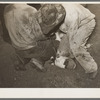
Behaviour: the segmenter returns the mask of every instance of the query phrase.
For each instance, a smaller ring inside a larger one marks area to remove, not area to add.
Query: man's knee
[[[77,46],[73,48],[72,51],[74,56],[79,62],[84,69],[85,69],[86,73],[96,72],[98,69],[97,63],[95,61],[92,57],[89,52],[88,53],[86,49],[83,48],[85,47]]]

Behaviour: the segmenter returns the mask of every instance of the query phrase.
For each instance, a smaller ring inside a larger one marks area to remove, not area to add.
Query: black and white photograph
[[[0,88],[100,88],[100,67],[99,69],[100,63],[100,3],[69,3],[71,2],[65,3],[61,2],[57,3],[45,3],[47,2],[39,3],[25,3],[27,2],[20,3],[16,3],[0,3]]]

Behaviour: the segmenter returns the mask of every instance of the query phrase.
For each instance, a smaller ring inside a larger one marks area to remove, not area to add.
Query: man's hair
[[[47,25],[50,25],[51,26],[56,20],[57,9],[56,8],[53,4],[46,4],[48,5],[43,5],[41,9],[42,18],[43,22]]]
[[[60,28],[59,27],[63,21],[65,17],[66,13],[65,9],[64,8],[61,4],[46,4],[42,5],[42,6],[39,10],[37,14],[37,19],[41,27],[43,34],[47,36],[50,36],[51,33],[56,30]]]

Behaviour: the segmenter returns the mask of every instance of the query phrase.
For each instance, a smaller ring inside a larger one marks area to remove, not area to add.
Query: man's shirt
[[[36,41],[40,40],[45,37],[42,32],[41,28],[37,21],[35,16],[37,11],[35,8],[25,4],[11,4],[13,5],[8,5],[5,9],[4,13],[5,23],[9,33],[12,43],[14,47],[20,50],[24,50],[29,49],[35,46],[36,46]]]
[[[67,32],[72,32],[73,34],[77,32],[78,28],[85,24],[89,22],[96,17],[95,16],[94,14],[93,14],[87,9],[86,8],[79,4],[62,4],[65,9],[66,13],[66,16],[64,22],[60,28],[62,31]]]

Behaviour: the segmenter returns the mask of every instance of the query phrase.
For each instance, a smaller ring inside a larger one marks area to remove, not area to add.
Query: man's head
[[[49,36],[52,32],[52,29],[54,31],[59,28],[57,27],[60,26],[60,25],[63,21],[65,17],[66,13],[64,7],[62,5],[58,4],[46,4],[42,5],[42,6],[38,11],[36,15],[38,15],[36,17],[41,27],[43,34],[48,35],[49,33]]]
[[[56,20],[57,15],[55,14],[57,14],[57,10],[55,6],[52,4],[46,4],[42,6],[41,11],[42,16],[42,20],[44,24],[52,26],[55,22]]]

